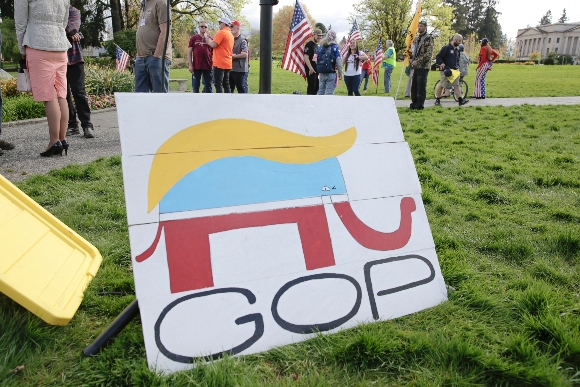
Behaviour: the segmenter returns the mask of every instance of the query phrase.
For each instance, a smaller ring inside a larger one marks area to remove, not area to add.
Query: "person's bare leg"
[[[436,98],[441,98],[443,89],[444,88],[440,85],[439,85],[436,92]]]
[[[457,100],[462,97],[462,93],[461,84],[458,84],[460,85],[454,87],[454,93],[457,98]]]
[[[68,126],[68,122],[69,114],[68,104],[66,100],[66,98],[58,98],[58,102],[60,109],[60,117],[61,115],[60,121],[59,140],[61,141],[66,140],[66,134]]]
[[[61,128],[61,110],[59,102],[55,90],[54,98],[50,101],[44,102],[45,106],[45,111],[48,123],[50,140],[47,149],[48,149],[58,141],[59,141],[60,132]],[[68,114],[67,119],[68,121]]]

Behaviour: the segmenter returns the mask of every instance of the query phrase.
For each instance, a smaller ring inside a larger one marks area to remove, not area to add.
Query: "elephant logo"
[[[171,293],[176,293],[213,287],[210,246],[210,234],[238,229],[292,223],[297,224],[307,271],[336,265],[325,208],[323,203],[311,205],[295,205],[299,199],[348,194],[338,158],[354,145],[358,131],[353,127],[331,136],[321,137],[306,136],[254,121],[239,119],[220,119],[189,127],[177,133],[162,144],[154,156],[148,183],[148,213],[157,208],[160,215],[172,214],[172,220],[160,220],[156,235],[150,247],[136,257],[136,262],[142,262],[154,254],[164,230]],[[361,245],[369,249],[384,251],[399,249],[407,244],[411,236],[412,214],[416,208],[413,197],[403,197],[400,203],[400,224],[398,229],[390,233],[383,233],[369,227],[356,216],[349,201],[333,201],[332,206],[350,235]],[[229,213],[209,216],[196,216],[196,211],[226,207]],[[276,203],[275,209],[240,211],[241,206],[249,207],[265,203]]]

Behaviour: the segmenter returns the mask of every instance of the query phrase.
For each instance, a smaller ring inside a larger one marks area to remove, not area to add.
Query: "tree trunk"
[[[111,15],[112,19],[113,32],[115,33],[120,31],[123,29],[123,25],[120,5],[118,0],[110,0]]]

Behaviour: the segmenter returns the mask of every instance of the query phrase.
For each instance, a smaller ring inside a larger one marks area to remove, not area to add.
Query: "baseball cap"
[[[489,39],[487,38],[483,38],[481,42],[483,44],[487,44],[489,41]]]
[[[460,51],[464,51],[464,46],[465,45],[461,44],[458,46],[458,50]]]
[[[240,26],[241,28],[241,23],[237,20],[233,20],[231,23],[232,26]]]
[[[426,20],[423,20],[419,21],[419,24],[421,24],[425,26],[428,26],[428,24]]]
[[[228,25],[228,27],[231,23],[231,21],[226,17],[222,17],[217,21],[220,23],[224,23]]]
[[[314,32],[314,35],[322,35],[322,33],[321,29],[316,29],[312,32]]]
[[[451,77],[452,73],[451,69],[446,67],[443,72],[444,72],[445,76],[449,77],[450,75]]]

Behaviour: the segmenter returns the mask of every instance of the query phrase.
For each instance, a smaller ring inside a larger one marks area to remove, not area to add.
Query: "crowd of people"
[[[369,76],[372,72],[371,63],[375,58],[369,56],[368,50],[361,51],[356,40],[350,40],[348,49],[341,56],[334,29],[329,30],[325,36],[320,29],[316,29],[311,41],[307,42],[304,48],[304,60],[307,83],[307,95],[333,95],[339,79],[344,78],[349,96],[360,96],[359,88],[364,79],[364,91],[367,90]],[[440,71],[440,81],[436,93],[435,106],[441,106],[440,98],[449,96],[452,89],[460,107],[470,101],[464,97],[461,85],[464,77],[468,75],[470,60],[464,50],[463,37],[457,33],[448,44],[441,48],[435,58],[436,69]],[[411,98],[410,110],[423,110],[426,98],[427,78],[431,69],[434,50],[434,40],[432,35],[427,32],[427,21],[419,21],[417,34],[412,43],[410,65],[406,72],[408,79],[404,95]],[[492,48],[488,38],[481,40],[481,49],[477,69],[474,98],[485,98],[485,74],[491,69],[493,61],[499,56]],[[386,40],[384,53],[380,67],[383,69],[383,79],[384,93],[391,93],[391,75],[396,66],[396,53],[392,40]]]
[[[48,2],[16,0],[14,5],[16,34],[23,64],[27,68],[34,100],[44,102],[49,132],[49,143],[40,156],[47,157],[69,153],[68,135],[80,134],[79,121],[85,138],[95,138],[88,99],[85,90],[84,61],[82,55],[80,26],[81,12],[70,5],[68,0],[55,0]],[[188,67],[192,77],[193,93],[218,93],[248,93],[249,55],[248,39],[241,33],[243,27],[239,21],[221,17],[219,21],[219,30],[214,36],[208,35],[208,23],[202,20],[198,25],[198,33],[191,37],[188,46]],[[311,40],[304,47],[304,66],[307,83],[307,95],[333,95],[340,79],[344,79],[349,96],[360,96],[360,87],[364,79],[363,92],[367,90],[373,57],[365,50],[360,50],[358,41],[353,39],[341,53],[335,31],[330,29],[324,35],[320,29],[316,29]],[[142,2],[136,37],[136,55],[134,70],[136,92],[167,92],[172,54],[171,39],[166,39],[168,20],[166,0],[149,0]],[[427,79],[430,70],[434,48],[433,36],[427,32],[427,22],[421,20],[413,43],[405,95],[411,97],[410,109],[424,110]],[[470,101],[462,95],[461,82],[468,72],[469,58],[465,53],[461,35],[457,34],[448,45],[444,46],[435,57],[436,65],[441,73],[440,84],[436,91],[435,106],[440,105],[440,100],[452,87],[460,107]],[[482,39],[477,69],[474,98],[486,98],[486,75],[498,55],[487,39]],[[396,52],[392,41],[387,39],[381,65],[384,77],[384,93],[391,91],[391,75],[396,65]],[[13,144],[0,139],[0,153],[14,148]],[[0,89],[0,135],[2,97]]]

